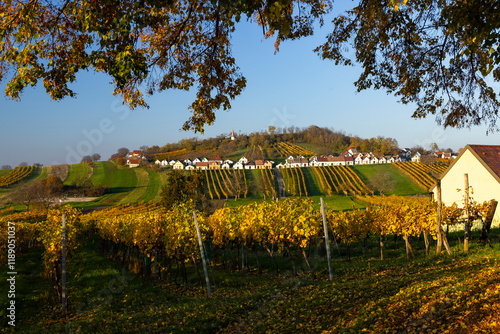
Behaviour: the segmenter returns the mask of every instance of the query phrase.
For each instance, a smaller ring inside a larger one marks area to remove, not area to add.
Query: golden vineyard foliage
[[[68,205],[66,206],[50,209],[47,215],[47,220],[42,222],[36,223],[38,231],[38,241],[41,242],[45,249],[43,257],[46,273],[50,273],[61,257],[62,251],[62,216],[65,215],[66,219],[66,244],[67,256],[76,246],[78,241],[77,238],[78,233],[84,230],[84,228],[80,221],[81,212]]]
[[[0,219],[0,231],[6,233],[8,220],[16,223],[16,241],[18,245],[31,244],[37,239],[45,249],[43,257],[47,273],[51,273],[57,265],[62,252],[62,215],[66,214],[68,256],[77,245],[79,234],[96,228],[102,238],[125,246],[138,248],[143,254],[150,255],[155,251],[162,251],[166,257],[181,260],[195,259],[199,257],[199,250],[193,218],[193,204],[190,202],[176,205],[170,210],[153,203],[143,203],[136,205],[124,205],[83,215],[77,210],[67,206],[53,208],[45,215],[37,211],[22,213],[11,213],[8,209]],[[294,246],[302,250],[323,236],[323,231],[320,213],[312,199],[291,198],[274,202],[260,202],[234,208],[227,207],[216,210],[213,214],[207,217],[197,212],[198,221],[204,239],[211,239],[214,245],[225,246],[232,244],[241,244],[247,247],[261,246],[266,248],[272,256],[268,246],[272,245],[280,249],[289,249]],[[337,212],[330,210],[326,211],[329,230],[338,241],[349,244],[369,235],[402,235],[408,244],[408,236],[435,235],[436,210],[435,203],[424,197],[400,197],[394,196],[382,196],[358,197],[369,204],[369,208]],[[462,209],[455,204],[443,209],[443,224],[457,224],[463,215]],[[471,216],[485,217],[488,210],[488,203],[479,204],[472,200],[469,209]],[[0,247],[5,255],[5,242]],[[2,256],[1,261],[6,262]]]
[[[429,165],[423,163],[417,162],[405,161],[407,162],[397,162],[393,165],[409,177],[417,184],[424,189],[429,189],[435,182],[437,177],[445,171],[448,165],[444,163]]]
[[[264,245],[268,243],[283,247],[296,246],[304,248],[308,245],[312,237],[316,237],[321,229],[318,210],[314,209],[312,199],[286,199],[282,201],[255,203],[240,208],[223,208],[218,210],[206,220],[212,234],[214,244],[224,245],[230,242],[241,243],[248,247],[255,245]]]
[[[47,211],[43,208],[38,206],[34,206],[33,210],[21,212],[15,212],[13,207],[6,208],[0,211],[0,236],[7,236],[8,226],[9,222],[13,223],[15,227],[15,233],[16,247],[26,249],[36,244],[39,228],[36,223],[47,219]],[[6,263],[6,256],[7,242],[0,242],[0,265]]]
[[[278,153],[281,157],[295,156],[297,155],[310,156],[315,155],[315,153],[311,151],[301,147],[295,144],[286,142],[278,142],[274,147]]]
[[[99,233],[102,238],[120,244],[131,247],[136,246],[145,254],[150,254],[156,248],[163,248],[167,257],[188,258],[200,256],[194,228],[193,215],[193,211],[191,203],[175,204],[170,211],[160,207],[155,207],[149,206],[150,210],[144,205],[138,206],[129,212],[122,213],[118,210],[111,210],[103,215],[95,215],[93,218],[99,228]],[[205,226],[203,216],[198,214],[198,220],[202,233],[206,234],[207,230]]]
[[[34,168],[33,166],[22,166],[20,167],[15,167],[11,172],[4,176],[0,177],[0,187],[8,186],[9,185],[17,182],[28,176],[33,172]]]
[[[355,172],[349,167],[341,165],[339,166],[326,166],[312,167],[312,170],[316,175],[320,181],[320,184],[323,190],[330,196],[332,195],[334,191],[339,194],[346,195],[350,193],[356,195],[365,195],[373,193],[363,182]]]

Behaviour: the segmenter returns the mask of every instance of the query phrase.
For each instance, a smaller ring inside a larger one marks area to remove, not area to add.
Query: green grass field
[[[100,184],[109,188],[112,193],[117,193],[126,192],[134,190],[138,183],[138,179],[134,169],[127,167],[123,167],[117,166],[113,163],[108,161],[103,162],[96,162],[94,165],[94,171],[90,180],[96,185]]]
[[[137,183],[133,190],[118,203],[121,204],[134,204],[140,201],[145,194],[148,188],[150,182],[150,178],[149,173],[145,170],[141,168],[133,168],[137,178]]]
[[[91,173],[91,167],[86,163],[79,163],[81,164],[77,164],[69,165],[68,171],[68,175],[65,181],[64,180],[64,185],[74,185],[77,180],[80,179],[84,179],[89,177]]]
[[[140,200],[146,202],[153,201],[157,202],[160,198],[159,193],[164,182],[162,179],[162,175],[166,174],[167,173],[163,172],[158,173],[153,171],[147,170],[146,170],[149,175],[149,181],[148,186],[145,192],[141,198],[140,199]]]
[[[396,195],[400,196],[417,195],[426,194],[425,190],[421,188],[403,173],[391,164],[381,164],[379,165],[356,165],[352,168],[360,177],[365,184],[369,185],[371,181],[378,177],[389,177],[394,183],[393,190],[386,193],[386,195]]]

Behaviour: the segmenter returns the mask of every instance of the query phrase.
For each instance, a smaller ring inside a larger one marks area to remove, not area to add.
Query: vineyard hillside
[[[31,173],[17,182],[6,186],[0,187],[0,199],[4,198],[10,193],[23,186],[27,184],[46,177],[49,175],[50,167],[34,167]],[[11,170],[7,170],[8,173],[2,174],[1,175],[7,176]]]
[[[272,171],[244,170],[234,174],[234,170],[202,172],[206,183],[206,195],[211,200],[234,200],[236,196],[236,180],[241,179],[241,188],[238,193],[238,201],[230,206],[244,204],[250,201],[277,198],[279,190],[276,173],[281,173],[285,184],[285,197],[327,197],[329,202],[338,201],[343,197],[353,198],[373,193],[393,194],[406,196],[427,194],[424,188],[420,186],[408,175],[391,163],[378,165],[344,166],[290,168]],[[159,201],[161,188],[165,184],[171,169],[130,168],[118,166],[112,161],[95,162],[92,166],[85,164],[68,165],[68,172],[64,185],[68,187],[74,186],[83,179],[90,179],[94,185],[101,185],[109,188],[109,193],[91,202],[75,204],[79,207],[98,207],[140,202]],[[31,175],[17,184],[7,188],[0,188],[0,194],[4,195],[22,185],[48,176],[51,167],[34,168]],[[348,200],[349,204],[338,206],[348,208],[356,203]],[[261,151],[257,146],[254,150]]]
[[[274,169],[274,171],[244,170],[234,174],[234,170],[202,171],[205,182],[206,195],[209,200],[220,201],[237,200],[233,205],[245,204],[249,201],[258,201],[266,199],[273,199],[279,196],[292,197],[325,197],[337,201],[342,197],[349,197],[350,204],[355,197],[375,194],[394,195],[423,195],[433,183],[439,172],[446,167],[442,162],[431,166],[419,163],[404,162],[406,163],[344,166],[328,166]],[[103,161],[90,164],[84,163],[64,166],[64,184],[66,188],[74,188],[86,180],[97,186],[107,187],[107,193],[96,200],[83,204],[76,204],[80,207],[98,207],[154,201],[160,201],[161,186],[165,185],[172,167],[162,168],[153,165],[131,169],[126,166],[122,166],[110,161]],[[250,142],[244,146],[226,146],[226,152],[221,149],[179,149],[164,153],[160,156],[181,159],[218,156],[235,161],[244,156],[251,161],[261,159],[273,160],[276,166],[290,156],[296,157],[302,155],[307,158],[323,153],[324,147],[310,143],[297,141],[277,141],[271,144],[257,144]],[[46,177],[55,167],[34,168],[30,175],[8,187],[0,188],[0,195],[4,195],[22,185]],[[0,176],[4,178],[14,171],[1,171]]]

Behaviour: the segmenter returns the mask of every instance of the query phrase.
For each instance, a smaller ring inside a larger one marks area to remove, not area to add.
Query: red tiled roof
[[[330,157],[329,155],[328,160],[329,161],[345,161],[345,157],[341,156],[336,157],[332,156]]]
[[[473,149],[477,154],[490,169],[500,178],[500,145],[469,145],[471,149]]]
[[[207,162],[198,162],[196,165],[196,167],[208,167],[209,163]]]

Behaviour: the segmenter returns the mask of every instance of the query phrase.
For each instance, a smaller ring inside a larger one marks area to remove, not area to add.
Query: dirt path
[[[278,183],[278,194],[279,198],[283,198],[286,197],[285,188],[285,184],[281,173],[279,169],[277,168],[273,168],[272,170],[275,176]]]

